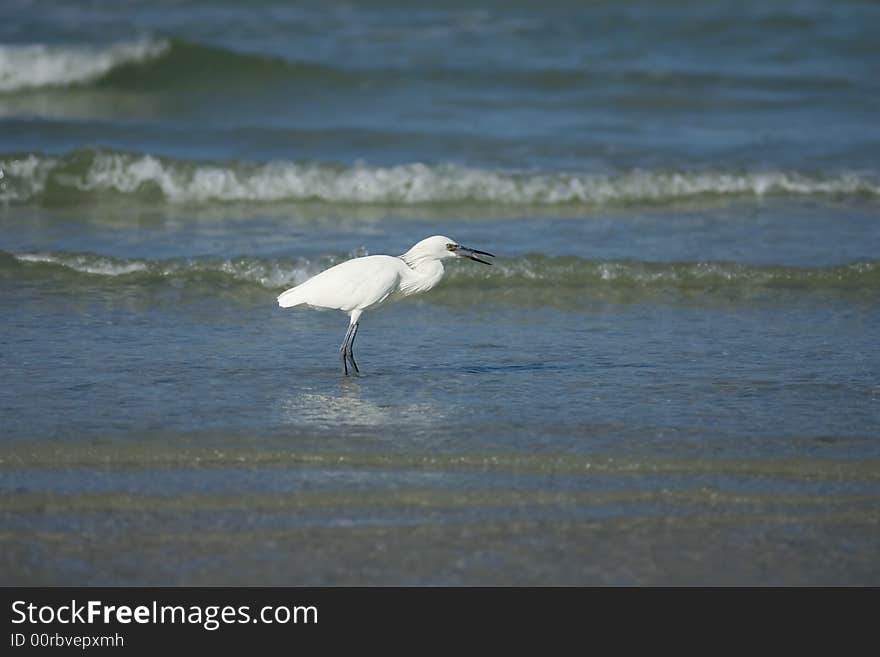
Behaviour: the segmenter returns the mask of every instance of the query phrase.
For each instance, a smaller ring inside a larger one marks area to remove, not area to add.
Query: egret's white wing
[[[400,259],[390,256],[377,255],[357,258],[341,263],[320,273],[298,286],[284,292],[278,298],[279,306],[288,307],[304,304],[322,308],[335,309],[349,312],[355,309],[362,310],[385,300],[397,290],[402,268],[407,267]]]

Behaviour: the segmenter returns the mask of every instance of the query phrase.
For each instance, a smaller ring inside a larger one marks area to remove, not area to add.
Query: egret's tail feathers
[[[283,308],[292,307],[303,303],[306,301],[302,298],[302,294],[298,287],[296,287],[288,290],[279,295],[277,299],[279,306]]]

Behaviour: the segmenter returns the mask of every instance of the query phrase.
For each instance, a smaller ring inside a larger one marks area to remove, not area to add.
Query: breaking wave
[[[342,84],[359,84],[361,76],[343,70],[307,62],[291,62],[281,58],[254,53],[246,53],[174,38],[144,38],[132,41],[116,43],[101,47],[93,45],[48,45],[44,44],[0,45],[0,93],[47,88],[92,85],[105,88],[126,89],[179,89],[181,85],[223,84],[223,88],[264,85],[277,83]]]
[[[659,171],[635,170],[613,174],[529,173],[482,169],[446,164],[409,163],[388,167],[278,161],[263,164],[236,162],[209,163],[168,159],[151,155],[86,149],[58,157],[38,154],[0,155],[0,203],[64,203],[113,197],[181,204],[244,202],[315,202],[350,204],[493,204],[523,206],[661,204],[708,198],[782,196],[880,196],[880,178],[874,173],[811,174],[792,171]]]
[[[136,41],[113,44],[102,48],[91,46],[53,46],[42,44],[18,45],[0,45],[0,93],[47,87],[61,87],[92,82],[101,78],[117,67],[158,58],[170,48],[170,42],[165,40],[141,39]]]
[[[532,254],[516,258],[498,258],[492,267],[450,266],[442,286],[462,290],[471,289],[576,288],[586,290],[616,289],[695,290],[730,289],[770,289],[865,290],[880,292],[880,261],[864,261],[828,267],[803,267],[756,265],[728,262],[688,262],[666,263],[625,260],[593,260],[574,257],[550,257]],[[94,276],[147,284],[166,281],[215,281],[222,279],[275,291],[298,284],[322,270],[360,253],[332,255],[315,258],[284,258],[248,257],[226,258],[199,257],[158,260],[118,258],[86,253],[0,253],[0,271],[26,268],[34,275],[49,275],[79,279]]]

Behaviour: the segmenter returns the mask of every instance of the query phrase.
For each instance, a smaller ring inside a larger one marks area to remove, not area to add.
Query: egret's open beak
[[[454,252],[461,257],[465,257],[470,259],[490,266],[492,263],[477,257],[477,255],[483,255],[491,257],[496,257],[492,254],[487,252],[468,248],[460,245],[458,245]]]

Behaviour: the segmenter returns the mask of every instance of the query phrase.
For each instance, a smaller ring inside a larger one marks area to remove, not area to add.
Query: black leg
[[[344,339],[342,344],[339,349],[340,357],[342,361],[345,376],[349,374],[347,361],[349,346],[349,342],[355,325],[350,325]]]
[[[358,331],[359,323],[355,323],[353,326],[353,330],[348,340],[348,344],[347,351],[348,359],[353,367],[354,373],[359,374],[359,369],[355,361],[353,354],[353,347],[354,341]]]

